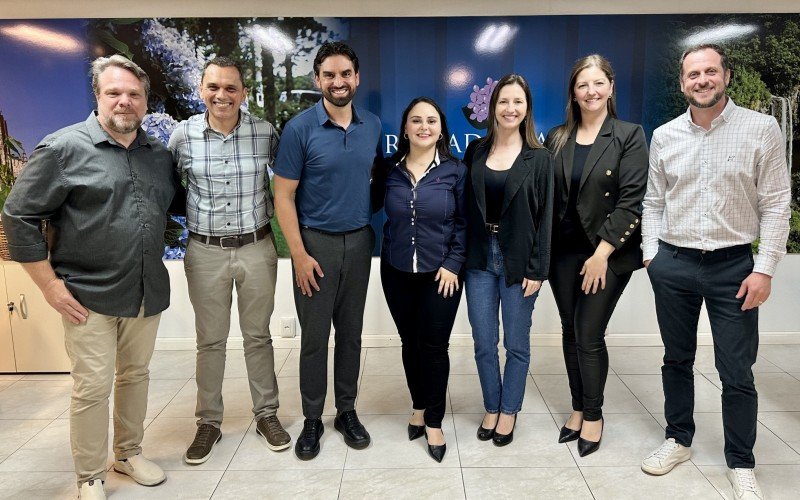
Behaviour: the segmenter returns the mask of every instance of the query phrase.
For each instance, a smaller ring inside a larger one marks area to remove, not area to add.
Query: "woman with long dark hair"
[[[476,359],[486,413],[477,433],[479,440],[493,440],[494,445],[503,446],[512,441],[516,417],[522,406],[530,358],[530,331],[534,304],[542,283],[548,276],[550,235],[552,218],[552,167],[550,154],[537,139],[534,128],[532,98],[529,85],[521,75],[511,74],[499,80],[490,99],[487,136],[468,145],[464,158],[469,171],[467,186],[467,257],[465,278],[469,319],[472,327]],[[498,353],[499,331],[499,311],[502,311],[506,364],[501,378]]]
[[[578,60],[572,70],[569,80],[566,122],[549,133],[546,143],[554,154],[555,183],[556,187],[550,281],[562,324],[563,348],[572,399],[573,412],[561,430],[559,442],[578,440],[578,455],[584,456],[599,449],[603,425],[602,415],[603,393],[608,371],[608,355],[604,337],[610,317],[634,270],[642,267],[640,222],[642,202],[646,188],[648,169],[648,152],[645,136],[641,126],[617,119],[614,95],[614,74],[609,61],[595,53]]]
[[[451,155],[446,118],[437,104],[429,98],[419,97],[410,102],[403,114],[398,149],[381,177],[374,179],[386,190],[382,198],[387,218],[384,226],[381,259],[381,278],[386,300],[402,341],[402,359],[414,410],[408,426],[408,436],[411,441],[425,435],[428,442],[428,453],[439,463],[445,457],[446,445],[441,426],[445,412],[447,385],[449,374],[449,340],[461,296],[460,275],[465,258],[466,227],[464,193],[466,167]]]

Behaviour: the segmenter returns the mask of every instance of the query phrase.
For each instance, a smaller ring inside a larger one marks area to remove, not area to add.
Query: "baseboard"
[[[632,334],[626,333],[613,333],[606,336],[606,345],[617,347],[659,346],[663,345],[659,335],[651,333]],[[194,338],[179,337],[163,337],[156,340],[155,350],[196,350],[196,343]],[[800,332],[760,332],[760,344],[800,344]],[[401,345],[399,337],[395,335],[363,335],[362,340],[362,346],[367,348],[384,347],[396,347]],[[531,343],[532,347],[541,346],[561,346],[561,333],[540,333],[531,335]],[[272,340],[274,348],[300,348],[300,337],[287,338],[276,337]],[[449,344],[454,347],[472,346],[473,342],[470,334],[452,334]],[[227,342],[227,349],[243,350],[243,339],[239,337],[230,337]],[[713,345],[711,333],[698,333],[698,345]],[[333,335],[329,344],[333,346]]]

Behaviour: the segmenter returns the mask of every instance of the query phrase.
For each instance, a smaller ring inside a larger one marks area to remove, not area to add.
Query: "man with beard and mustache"
[[[300,387],[305,423],[294,448],[299,459],[310,460],[319,453],[323,425],[321,420],[327,387],[328,342],[332,323],[335,330],[334,388],[337,413],[334,424],[348,446],[361,450],[369,445],[370,437],[358,418],[354,409],[360,365],[362,325],[375,236],[371,226],[370,176],[374,162],[381,158],[380,149],[381,124],[377,116],[351,103],[359,81],[359,59],[349,46],[341,42],[327,42],[321,46],[314,60],[315,81],[324,97],[314,106],[300,113],[286,124],[275,165],[275,203],[279,221],[291,253],[296,286],[294,292],[296,307],[301,328]]]
[[[274,305],[274,296],[277,273],[277,251],[270,223],[274,211],[268,172],[276,153],[279,139],[273,125],[240,109],[247,98],[241,67],[230,57],[217,57],[205,64],[199,91],[207,110],[180,123],[171,135],[169,146],[176,161],[179,174],[187,180],[187,224],[189,240],[184,261],[189,295],[194,310],[197,339],[197,403],[196,407],[197,427],[195,437],[184,456],[185,463],[195,465],[204,463],[211,455],[214,446],[220,439],[224,408],[222,394],[226,354],[226,342],[229,334],[233,287],[236,286],[240,328],[242,333],[245,359],[257,433],[274,452],[290,447],[291,439],[276,416],[279,404],[272,342],[269,325]]]
[[[770,296],[772,275],[785,252],[789,228],[790,184],[782,134],[775,118],[737,106],[726,94],[731,74],[723,48],[709,43],[685,50],[681,60],[680,86],[690,106],[685,114],[656,129],[651,142],[649,178],[642,219],[643,257],[655,294],[656,311],[665,350],[662,372],[667,426],[665,442],[642,462],[642,470],[653,475],[667,474],[676,464],[688,460],[695,427],[693,419],[694,397],[693,375],[698,321],[701,305],[705,302],[711,326],[716,364],[722,384],[722,415],[728,476],[737,498],[763,498],[753,471],[755,460],[752,452],[756,437],[757,397],[752,370],[758,347],[758,309]],[[750,243],[759,239],[758,254],[753,258]]]
[[[159,141],[150,137],[139,127],[146,112],[150,80],[141,68],[124,57],[116,55],[95,59],[90,70],[97,108],[85,121],[50,134],[37,145],[4,206],[2,217],[12,258],[20,262],[43,293],[48,303],[63,316],[65,343],[74,382],[70,410],[70,439],[80,497],[86,499],[106,498],[103,486],[107,468],[109,397],[114,384],[114,470],[130,476],[141,485],[153,486],[167,479],[160,467],[142,456],[143,422],[146,414],[149,380],[149,368],[161,312],[169,306],[169,277],[162,260],[166,214],[175,193],[172,157]],[[50,253],[40,230],[41,220],[50,219]]]

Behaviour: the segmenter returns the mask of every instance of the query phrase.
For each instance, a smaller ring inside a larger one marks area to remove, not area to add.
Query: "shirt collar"
[[[105,130],[101,125],[96,111],[92,111],[85,122],[88,130],[89,135],[94,145],[98,145],[104,142],[107,142],[111,144],[120,145]],[[137,131],[136,137],[128,148],[135,145],[136,147],[150,145],[147,135],[144,130],[140,127]]]
[[[713,128],[723,121],[728,122],[732,119],[733,115],[738,107],[730,96],[727,96],[727,102],[721,114],[714,119],[711,124],[711,128]],[[685,113],[685,118],[690,126],[694,128],[702,128],[693,122],[691,114],[691,106],[689,106]]]
[[[239,112],[239,117],[237,123],[231,131],[231,134],[235,133],[241,126],[243,122],[249,118],[249,114],[247,111],[240,109]],[[208,111],[206,110],[203,114],[204,131],[212,131],[216,132],[211,126],[208,120]]]
[[[435,150],[435,155],[433,160],[426,170],[428,170],[432,168],[440,165],[441,161],[439,155],[438,150]],[[398,166],[406,160],[407,154],[406,154],[398,161],[396,165],[398,165]]]
[[[315,110],[319,126],[323,125],[330,120],[330,118],[324,106],[324,96],[315,105]],[[355,105],[351,102],[352,113],[353,115],[352,121],[358,123],[364,123],[360,116]]]

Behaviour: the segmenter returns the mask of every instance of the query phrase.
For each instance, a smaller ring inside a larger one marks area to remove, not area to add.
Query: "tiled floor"
[[[446,459],[439,465],[426,455],[423,440],[407,441],[405,428],[410,408],[398,348],[365,348],[357,409],[373,438],[372,446],[360,451],[348,449],[332,426],[333,396],[329,390],[321,455],[309,462],[298,461],[292,452],[271,453],[254,433],[242,351],[229,351],[224,392],[226,408],[222,439],[208,463],[187,467],[180,459],[194,432],[194,351],[157,351],[154,356],[144,451],[167,471],[168,482],[152,489],[139,486],[127,477],[109,471],[106,487],[112,498],[310,498],[585,498],[608,499],[643,498],[731,498],[731,489],[725,477],[718,377],[715,372],[711,347],[699,347],[696,368],[696,433],[692,460],[663,477],[649,477],[639,470],[640,459],[663,440],[663,421],[659,347],[610,347],[611,369],[606,392],[604,441],[598,453],[580,459],[573,444],[557,444],[558,431],[570,410],[567,382],[559,347],[535,347],[524,407],[519,417],[514,443],[502,449],[476,439],[474,435],[483,413],[479,385],[470,347],[452,347],[448,411],[443,426],[448,445]],[[71,380],[67,375],[0,375],[0,498],[75,498],[76,492],[68,439],[68,409]],[[760,407],[756,453],[758,478],[769,499],[800,499],[800,345],[763,345],[755,368]],[[282,405],[278,415],[294,438],[302,427],[297,368],[298,350],[279,349],[275,355]]]

